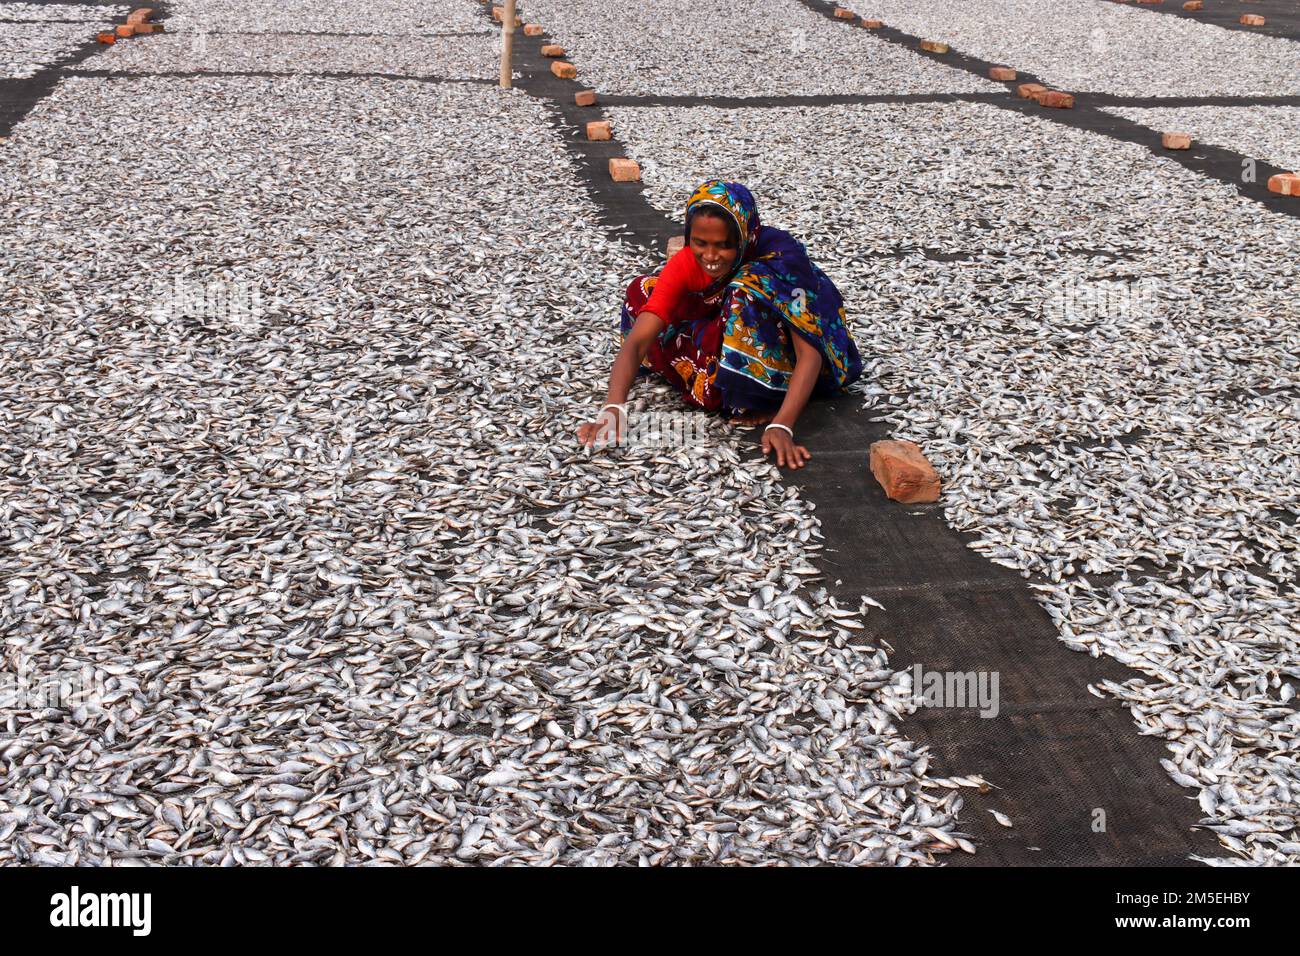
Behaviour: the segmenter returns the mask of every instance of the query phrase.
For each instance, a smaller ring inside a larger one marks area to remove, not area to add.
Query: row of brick
[[[1255,13],[1243,13],[1239,21],[1244,26],[1264,26],[1264,18]],[[1204,0],[1187,0],[1182,9],[1195,11],[1205,9]],[[1136,0],[1136,3],[1145,5],[1162,4],[1166,0]],[[1115,3],[1126,4],[1129,0],[1115,0]]]
[[[1240,24],[1248,26],[1262,26],[1266,25],[1266,19],[1262,16],[1251,14],[1242,14],[1239,19]],[[1186,0],[1182,4],[1183,9],[1192,12],[1201,11],[1204,7],[1203,0]],[[1138,5],[1157,5],[1163,3],[1163,0],[1134,0]],[[1124,3],[1128,0],[1114,0],[1119,3]]]
[[[1016,88],[1021,97],[1034,100],[1042,106],[1054,108],[1074,108],[1074,98],[1072,94],[1047,88],[1038,83],[1022,83]],[[1300,174],[1285,173],[1272,176],[1268,181],[1268,190],[1287,196],[1300,195]],[[1191,149],[1191,135],[1179,132],[1162,133],[1162,145],[1168,149],[1178,150]],[[989,71],[990,79],[1001,82],[1015,82],[1018,73],[1010,67],[994,66]],[[926,52],[941,54],[949,52],[948,44],[938,41],[922,40],[919,47]],[[1239,19],[1243,25],[1262,26],[1266,23],[1263,17],[1246,13]],[[837,7],[834,12],[835,17],[844,20],[857,20],[857,15],[845,8]],[[885,25],[880,21],[863,17],[860,22],[865,28],[878,29]],[[1203,5],[1202,0],[1188,0],[1182,5],[1189,10],[1201,10]],[[1135,0],[1145,4],[1159,3],[1163,0]]]
[[[1253,14],[1242,14],[1239,19],[1240,24],[1248,26],[1263,26],[1267,23],[1265,17]],[[1204,8],[1203,0],[1187,0],[1182,5],[1182,9],[1193,12],[1200,11]],[[1161,4],[1164,0],[1136,0],[1137,4],[1150,5]],[[1121,3],[1127,2],[1127,0],[1115,0]]]
[[[1038,83],[1022,83],[1017,88],[1019,95],[1049,108],[1074,108],[1073,94],[1047,88]],[[614,182],[640,182],[640,169],[635,161],[625,156],[609,159],[609,174]],[[541,49],[542,55],[558,60],[551,66],[553,74],[563,79],[574,79],[577,75],[576,66],[563,60],[566,52],[562,46],[555,44],[544,44]],[[1284,195],[1300,195],[1300,174],[1286,173],[1272,176],[1268,182],[1268,190]],[[612,139],[612,130],[609,121],[591,121],[586,126],[587,139],[593,141],[608,141]],[[1178,132],[1162,133],[1163,148],[1174,150],[1190,149],[1192,141],[1190,134]],[[1015,82],[1018,73],[1010,67],[994,66],[989,71],[990,79],[1002,82]],[[582,107],[594,106],[597,100],[595,92],[588,90],[575,93],[575,103]],[[948,45],[934,41],[923,41],[921,47],[929,52],[947,53]],[[528,24],[523,27],[526,35],[537,36],[544,32],[540,25]],[[852,19],[857,16],[841,8],[836,8],[836,16],[842,19]],[[493,7],[493,17],[500,22],[504,15],[501,7]],[[863,20],[864,24],[880,25],[879,21]]]
[[[1282,173],[1271,176],[1266,184],[1269,191],[1283,195],[1292,196],[1300,195],[1300,174],[1292,173]],[[1163,148],[1174,150],[1189,150],[1194,140],[1190,134],[1182,132],[1164,132],[1161,138]]]
[[[566,52],[562,46],[551,43],[541,46],[541,55],[556,60],[551,65],[551,72],[560,79],[577,79],[577,67],[564,59]],[[615,182],[636,182],[640,180],[640,169],[635,161],[625,157],[617,157],[609,160],[609,174]],[[607,141],[612,139],[612,129],[609,121],[591,121],[586,126],[587,139],[594,141]],[[581,107],[591,107],[597,103],[595,91],[583,90],[575,93],[575,104]],[[525,24],[516,16],[515,27],[522,27],[525,35],[531,37],[541,36],[545,31],[540,24]],[[492,18],[499,23],[504,21],[504,8],[495,5],[492,9]]]

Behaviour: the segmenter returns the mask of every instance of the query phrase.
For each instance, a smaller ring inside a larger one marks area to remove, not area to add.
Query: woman
[[[739,425],[767,424],[762,437],[763,453],[775,452],[777,464],[799,469],[811,455],[794,441],[794,426],[810,395],[835,395],[859,377],[863,363],[846,325],[841,296],[829,278],[809,260],[803,245],[782,229],[761,225],[754,198],[743,184],[714,181],[703,183],[686,203],[685,247],[672,256],[659,277],[639,276],[630,283],[621,316],[622,344],[611,373],[606,400],[597,419],[578,428],[579,441],[588,446],[622,439],[626,425],[626,397],[638,370],[656,371],[676,387],[687,402],[709,411],[723,410]]]

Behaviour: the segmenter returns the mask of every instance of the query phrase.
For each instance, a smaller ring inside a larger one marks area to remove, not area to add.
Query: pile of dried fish
[[[526,19],[541,24],[579,66],[581,81],[610,94],[731,96],[848,94],[853,93],[888,94],[999,91],[1001,85],[941,66],[861,30],[848,30],[794,1],[775,5],[765,0],[705,0],[685,5],[677,0],[529,0],[520,7]]]
[[[108,29],[109,23],[40,23],[0,22],[0,79],[20,79],[33,76],[94,39],[96,29]]]
[[[1208,823],[1240,858],[1263,863],[1300,862],[1297,683],[1300,673],[1300,527],[1300,394],[1296,387],[1300,344],[1300,269],[1294,256],[1300,225],[1144,149],[982,104],[837,107],[834,124],[805,108],[749,111],[745,133],[763,149],[730,137],[726,109],[620,107],[609,111],[629,154],[643,163],[648,198],[671,215],[699,179],[715,176],[749,184],[767,221],[797,233],[840,286],[868,366],[863,386],[901,437],[919,442],[942,474],[949,522],[981,535],[972,547],[1032,578],[1069,647],[1129,663],[1145,676],[1107,689],[1128,703],[1144,731],[1168,738],[1174,779],[1199,788]]]
[[[188,32],[276,33],[400,34],[405,35],[482,31],[486,22],[482,6],[472,0],[367,0],[363,11],[348,0],[214,0],[169,0],[167,11],[167,29]]]
[[[63,21],[88,21],[94,23],[105,23],[125,16],[129,8],[125,6],[82,4],[5,2],[0,7],[0,23],[17,21],[32,22]]]
[[[500,71],[496,36],[486,29],[481,35],[448,37],[372,36],[344,42],[333,36],[305,35],[278,36],[266,34],[246,35],[177,31],[136,43],[119,44],[99,56],[85,60],[78,66],[85,70],[109,70],[134,73],[266,71],[280,73],[372,73],[419,77],[435,76],[456,79],[495,79]]]
[[[571,437],[601,391],[623,282],[651,265],[643,252],[605,237],[543,107],[522,93],[401,81],[291,77],[68,79],[19,127],[0,164],[0,290],[10,317],[0,333],[0,630],[3,634],[0,861],[55,863],[921,863],[970,844],[956,822],[967,777],[930,778],[927,753],[897,732],[911,685],[878,648],[850,645],[862,609],[837,607],[816,584],[817,523],[807,505],[712,419],[704,449],[638,446],[588,456]],[[710,175],[749,183],[768,221],[798,233],[843,290],[868,365],[862,387],[901,437],[919,441],[944,476],[948,520],[980,535],[972,546],[1029,577],[1069,647],[1127,662],[1144,676],[1095,689],[1127,701],[1143,729],[1169,741],[1168,772],[1197,796],[1233,862],[1297,863],[1300,439],[1297,225],[1140,148],[977,103],[751,110],[739,134],[727,109],[619,107],[609,111],[654,203],[675,216],[691,187]],[[684,10],[667,2],[564,5],[538,0],[522,10],[565,44],[587,79],[609,92],[679,94],[969,91],[991,86],[792,5]],[[992,0],[960,10],[886,1],[866,13],[1074,89],[1272,94],[1294,71],[1292,46],[1098,3],[1053,13],[1075,47],[1052,45],[1037,6]],[[222,31],[347,32],[357,25],[350,5],[176,0],[166,36],[92,58],[91,68],[322,71],[491,76],[482,7],[466,2],[372,4],[367,32],[400,34],[365,52],[301,37],[231,41]],[[1181,63],[1145,67],[1122,30],[1133,24],[1178,41]],[[641,388],[634,412],[678,408],[663,388]],[[1239,148],[1273,156],[1284,144],[1249,133]],[[799,71],[771,71],[771,50],[787,48]],[[1207,139],[1238,120],[1197,114]],[[728,25],[739,10],[752,26],[739,47]],[[412,34],[483,33],[443,46]]]
[[[1291,40],[1239,31],[1100,0],[1077,0],[1066,5],[1043,0],[972,0],[956,4],[948,0],[844,0],[840,5],[915,36],[944,41],[960,52],[1037,75],[1042,81],[1065,90],[1101,92],[1127,96],[1300,95],[1300,48]]]
[[[78,77],[64,81],[20,126],[0,170],[0,198],[22,197],[0,227],[7,320],[0,332],[0,626],[5,674],[26,675],[0,725],[0,861],[48,863],[865,863],[916,865],[970,844],[955,820],[973,776],[938,780],[894,721],[913,704],[882,649],[847,643],[862,627],[858,608],[838,608],[816,584],[817,523],[806,504],[716,420],[702,450],[638,446],[592,454],[577,449],[572,432],[601,395],[625,280],[651,265],[644,251],[606,239],[542,105],[518,91],[376,79]],[[663,389],[641,388],[633,410],[681,408]]]

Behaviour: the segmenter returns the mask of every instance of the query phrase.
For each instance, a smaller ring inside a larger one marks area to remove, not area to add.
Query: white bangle
[[[794,437],[792,429],[785,425],[777,423],[772,423],[767,425],[764,430],[765,432],[773,428],[778,428],[787,432],[791,439]]]
[[[627,414],[627,404],[610,403],[602,406],[601,412],[602,412],[610,408],[616,408],[620,410],[626,418]]]

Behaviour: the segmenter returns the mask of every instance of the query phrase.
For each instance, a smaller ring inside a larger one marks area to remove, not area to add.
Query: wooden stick
[[[515,11],[516,7],[515,0],[505,0],[502,21],[502,55],[500,73],[500,87],[507,88],[512,88],[512,54],[514,26],[516,17]]]

